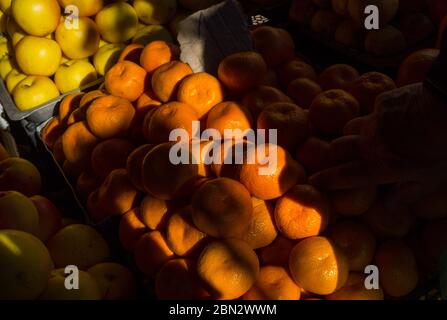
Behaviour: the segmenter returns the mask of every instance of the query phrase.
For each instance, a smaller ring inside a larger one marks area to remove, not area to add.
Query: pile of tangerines
[[[334,165],[330,144],[332,140],[345,134],[344,127],[349,120],[373,112],[375,97],[396,87],[395,82],[386,75],[376,72],[361,74],[350,65],[333,65],[318,74],[312,66],[296,56],[293,40],[285,30],[269,27],[259,27],[252,34],[257,52],[243,52],[230,55],[221,62],[216,77],[207,73],[194,73],[188,65],[178,60],[180,50],[174,45],[158,40],[146,46],[130,45],[123,53],[118,63],[106,74],[104,86],[95,91],[67,96],[59,107],[58,115],[47,124],[41,135],[68,176],[75,180],[78,193],[85,201],[91,218],[98,222],[112,216],[121,216],[119,235],[123,247],[133,253],[138,267],[154,283],[157,297],[161,299],[297,299],[304,298],[351,299],[378,299],[406,296],[434,270],[439,255],[446,243],[445,197],[439,193],[416,208],[387,212],[377,186],[325,193],[306,183],[309,175]],[[168,157],[174,142],[168,141],[171,130],[182,128],[193,136],[192,121],[200,121],[205,129],[215,129],[223,135],[225,129],[278,129],[278,145],[265,144],[267,156],[273,149],[277,154],[277,163],[270,175],[260,175],[258,170],[265,165],[257,154],[254,163],[205,165],[202,154],[190,154],[199,163],[174,165]],[[364,287],[365,266],[376,264],[380,271],[380,289],[368,290]],[[415,220],[425,219],[422,229],[415,228]]]

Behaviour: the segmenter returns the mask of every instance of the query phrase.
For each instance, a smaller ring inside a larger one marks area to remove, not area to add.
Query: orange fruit
[[[309,110],[309,118],[313,126],[324,134],[333,135],[342,135],[344,127],[348,122],[358,116],[360,109],[358,101],[350,94],[343,90],[337,89],[326,91],[318,95],[313,101]]]
[[[346,90],[354,81],[358,79],[360,75],[357,70],[353,67],[349,65],[345,64],[336,64],[327,68],[319,75],[318,82],[325,91],[333,89],[339,89]]]
[[[90,168],[88,170],[81,173],[78,178],[76,182],[76,190],[78,195],[84,200],[88,199],[89,195],[100,187],[103,181],[103,178],[100,178],[95,175]]]
[[[213,107],[209,112],[207,116],[206,125],[207,129],[212,128],[218,130],[222,137],[224,136],[224,129],[239,130],[244,131],[252,128],[252,123],[253,121],[250,112],[241,105],[235,102],[222,102]]]
[[[104,81],[106,90],[111,94],[128,100],[132,102],[137,100],[146,89],[147,81],[147,72],[141,67],[135,63],[130,61],[125,60],[117,63],[106,73]]]
[[[356,271],[363,272],[366,266],[370,264],[374,256],[376,243],[375,239],[371,231],[367,227],[360,223],[348,220],[336,223],[332,228],[331,226],[329,238],[335,243],[342,249],[343,249],[348,260],[350,271]]]
[[[89,106],[91,102],[100,97],[106,96],[106,94],[104,91],[100,90],[94,90],[86,93],[82,96],[80,101],[79,108],[84,108]]]
[[[287,92],[288,96],[292,98],[295,103],[302,108],[307,109],[311,106],[312,102],[315,98],[317,96],[323,91],[319,84],[314,81],[310,79],[304,78],[298,78],[289,83],[287,88]]]
[[[277,102],[292,102],[290,98],[278,89],[270,86],[262,85],[244,95],[242,102],[242,105],[249,110],[253,117],[257,119],[259,115],[264,109],[266,107],[272,103]]]
[[[144,234],[148,232],[147,227],[144,225],[139,216],[139,209],[137,208],[129,211],[120,219],[119,228],[119,238],[122,246],[125,250],[132,251],[140,237]]]
[[[354,273],[350,273],[346,284],[335,292],[325,297],[328,300],[384,300],[384,295],[382,289],[366,289],[365,284],[365,280],[366,276],[361,273]]]
[[[153,109],[154,108],[161,106],[162,104],[156,97],[154,92],[150,89],[149,89],[140,96],[136,103],[136,116],[142,118],[146,115],[148,111]]]
[[[392,297],[402,297],[412,292],[416,287],[418,283],[418,269],[414,255],[405,243],[398,240],[391,240],[381,244],[377,250],[374,261],[379,270],[381,286],[386,294]]]
[[[374,112],[375,102],[376,98],[381,94],[388,91],[395,89],[396,85],[392,79],[386,75],[378,72],[369,72],[362,75],[350,85],[347,91],[355,97],[360,105],[361,110],[361,114],[368,114]]]
[[[139,215],[141,220],[149,229],[154,230],[160,230],[164,228],[169,217],[169,213],[168,204],[166,201],[158,199],[150,195],[146,195],[146,197],[142,201],[140,206]]]
[[[179,84],[185,77],[193,73],[192,69],[189,65],[179,61],[172,61],[167,63],[156,69],[152,76],[151,82],[153,91],[160,101],[165,102],[171,101],[176,97]]]
[[[128,156],[126,164],[127,174],[129,178],[135,187],[140,191],[144,191],[144,188],[142,174],[143,161],[148,152],[154,148],[154,145],[149,144],[145,144],[137,148]]]
[[[269,202],[252,197],[253,213],[250,221],[248,227],[247,231],[244,235],[242,239],[247,243],[254,249],[262,248],[268,246],[276,239],[278,234],[276,228],[273,214],[274,208]]]
[[[135,145],[131,140],[115,138],[102,141],[93,149],[91,157],[91,165],[93,170],[98,177],[106,178],[113,170],[125,167],[127,159],[131,152],[135,149]]]
[[[292,250],[290,254],[289,266],[293,279],[300,287],[309,292],[321,295],[328,295],[333,293],[345,285],[348,278],[349,270],[348,262],[342,250],[336,245],[328,239],[324,237],[312,237],[303,240],[296,245]]]
[[[293,59],[295,55],[295,47],[294,42],[290,34],[284,29],[267,26],[262,26],[255,29],[252,34],[251,33],[255,48],[262,56],[267,65],[271,67],[275,67],[288,61]]]
[[[62,135],[66,129],[67,128],[63,125],[62,125],[59,119],[55,117],[50,120],[43,129],[41,133],[41,137],[49,149],[53,149],[56,142]]]
[[[154,279],[157,273],[164,264],[171,259],[175,258],[175,254],[170,249],[163,234],[158,231],[151,231],[141,236],[137,242],[134,249],[134,255],[136,264],[140,271],[152,279]]]
[[[436,220],[438,219],[447,218],[447,197],[445,189],[441,189],[431,194],[416,202],[413,206],[412,210],[418,218],[426,220]]]
[[[267,73],[267,66],[263,58],[259,53],[253,52],[242,52],[238,53],[232,54],[222,60],[218,68],[218,78],[229,90],[237,92],[245,92],[261,85]]]
[[[226,178],[218,178],[204,183],[194,194],[192,200],[192,219],[199,230],[213,237],[235,237],[240,238],[247,232],[247,226],[252,218],[253,210],[250,194],[243,185],[236,181]]]
[[[290,85],[290,83],[296,79],[301,78],[306,78],[317,82],[317,75],[313,67],[300,59],[296,57],[296,59],[290,61],[285,64],[279,68],[279,75],[280,81],[283,87],[286,88]]]
[[[343,190],[339,190],[330,192],[329,197],[332,208],[335,212],[341,215],[348,216],[358,216],[366,212],[373,204],[376,198],[377,190],[375,186],[360,188],[355,189]]]
[[[258,277],[253,285],[248,292],[244,294],[243,299],[246,300],[299,300],[301,295],[300,288],[295,283],[286,269],[280,266],[265,266],[260,269]]]
[[[277,139],[276,143],[280,146],[288,150],[291,150],[297,147],[307,137],[309,121],[307,113],[302,109],[296,105],[291,103],[274,103],[268,106],[262,111],[257,120],[257,128],[266,130],[275,129],[277,130]]]
[[[187,259],[173,259],[164,264],[157,274],[155,281],[155,290],[157,298],[163,300],[191,300],[204,299],[209,297],[209,295],[200,283],[196,270],[196,266],[195,261]]]
[[[251,195],[263,200],[270,200],[278,198],[283,195],[295,185],[305,181],[305,172],[301,165],[292,158],[288,152],[279,146],[268,144],[255,147],[249,149],[247,156],[250,161],[242,164],[240,174],[240,181],[247,188]],[[260,152],[259,148],[263,148],[265,152]]]
[[[86,113],[86,119],[90,130],[98,137],[104,139],[125,135],[129,130],[132,124],[135,113],[135,109],[129,101],[125,99],[110,95],[110,96],[99,97],[92,102]]]
[[[118,61],[123,61],[125,60],[130,61],[136,64],[140,64],[140,57],[144,47],[143,45],[135,43],[132,43],[127,46],[120,54]]]
[[[403,207],[399,209],[390,212],[390,210],[386,208],[382,201],[378,200],[371,208],[362,215],[362,218],[366,224],[372,230],[376,237],[381,239],[386,238],[401,238],[408,234],[413,225],[414,220],[408,209]]]
[[[303,165],[307,172],[310,174],[321,171],[330,167],[332,163],[330,157],[330,144],[323,140],[316,137],[310,137],[297,149],[295,159],[302,165]]]
[[[69,162],[77,166],[82,167],[87,167],[90,163],[90,156],[91,152],[99,140],[89,129],[86,122],[85,121],[79,122],[69,126],[62,136],[62,146],[65,157]]]
[[[139,59],[140,64],[150,75],[157,69],[161,66],[172,61],[173,60],[178,59],[179,53],[177,48],[173,45],[169,43],[162,41],[154,41],[145,46]]]
[[[61,101],[59,105],[58,114],[60,123],[67,126],[67,122],[69,117],[72,113],[75,110],[79,108],[81,99],[82,99],[83,95],[82,93],[76,93],[68,95]]]
[[[166,226],[166,232],[167,242],[172,251],[178,256],[183,257],[194,255],[201,247],[206,239],[207,235],[196,228],[192,220],[191,213],[191,207],[187,207],[173,214],[169,219]]]
[[[397,82],[397,86],[400,87],[415,83],[422,82],[424,81],[433,64],[439,56],[440,50],[436,49],[427,48],[414,52],[404,59],[399,68]]]
[[[149,122],[150,123],[145,123],[143,129],[145,137],[152,143],[157,143],[157,144],[170,141],[170,135],[173,130],[181,128],[187,131],[191,140],[195,133],[193,130],[193,122],[199,119],[196,111],[188,104],[179,102],[170,102],[156,108],[152,113]]]
[[[313,187],[308,185],[296,185],[277,201],[274,214],[277,227],[281,234],[290,239],[296,240],[318,235],[324,231],[328,223],[329,215],[329,208],[327,200],[320,192]]]
[[[182,164],[176,165],[172,163],[169,157],[171,148],[175,144],[171,143],[163,143],[150,150],[144,159],[142,169],[143,184],[146,190],[153,196],[162,200],[171,200],[185,196],[191,192],[190,188],[196,181],[200,177],[198,173],[198,165],[190,163],[191,164]]]
[[[255,253],[245,242],[235,239],[226,239],[224,240],[211,242],[203,250],[197,261],[197,269],[199,277],[212,297],[223,300],[235,299],[240,297],[244,294],[251,288],[258,276],[259,272],[259,262]]]
[[[208,73],[200,72],[188,76],[182,80],[179,86],[177,96],[178,101],[188,104],[197,112],[199,118],[204,117],[212,107],[223,101],[224,97],[224,90],[218,79]]]
[[[260,249],[259,254],[262,265],[269,265],[288,266],[290,253],[294,246],[295,246],[296,242],[287,238],[282,236],[279,234],[273,242],[267,246]]]

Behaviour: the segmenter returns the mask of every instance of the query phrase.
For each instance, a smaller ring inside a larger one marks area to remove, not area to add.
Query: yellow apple
[[[0,191],[0,229],[10,229],[19,230],[36,235],[38,230],[39,222],[39,217],[37,209],[31,200],[20,192],[14,191]]]
[[[7,19],[7,15],[5,14],[1,11],[0,12],[0,32],[2,33],[6,33],[6,27]]]
[[[63,94],[84,86],[96,80],[97,78],[97,74],[95,68],[89,61],[85,59],[86,60],[72,60],[65,63],[60,66],[55,75],[55,83],[60,92]]]
[[[3,37],[0,37],[0,58],[4,57],[5,56],[10,55],[11,52],[9,43],[8,42],[7,38]]]
[[[42,76],[29,76],[18,84],[14,90],[13,95],[14,100],[17,107],[22,111],[34,108],[59,96],[59,92],[55,84],[50,78]]]
[[[15,46],[16,61],[20,68],[25,74],[30,75],[50,76],[54,74],[59,67],[62,55],[61,50],[57,42],[53,40],[31,36],[26,36]]]
[[[106,45],[110,44],[110,43],[102,39],[100,39],[99,48],[100,48]]]
[[[117,2],[105,6],[96,16],[95,20],[102,38],[109,42],[114,43],[126,42],[134,36],[137,30],[138,22],[138,17],[133,7],[129,4],[125,2]]]
[[[64,21],[60,23],[56,30],[56,40],[60,46],[64,54],[70,59],[84,59],[94,54],[99,49],[100,38],[98,30],[94,21],[87,17],[83,17],[78,19],[78,28],[68,28]]]
[[[11,11],[14,18],[18,25],[26,32],[31,35],[43,37],[51,33],[55,30],[59,23],[61,15],[61,9],[57,1],[58,0],[13,0],[11,6]]]
[[[174,16],[176,12],[177,4],[176,0],[166,0],[162,1],[154,0],[133,0],[133,7],[134,7],[139,19],[146,24],[156,24],[160,25],[169,22]]]
[[[59,3],[61,7],[65,8],[70,5],[73,5],[77,7],[79,11],[79,16],[82,17],[94,16],[96,14],[102,9],[104,2],[103,0],[58,0]]]
[[[26,299],[36,299],[40,296],[47,286],[52,267],[52,263],[50,255],[44,244],[36,237],[23,231],[11,230],[0,230],[0,270],[3,270],[0,274],[0,300],[11,299],[23,300]]]
[[[142,45],[146,45],[153,41],[157,40],[161,40],[167,42],[173,42],[173,39],[169,31],[164,27],[160,25],[151,25],[143,28],[139,30],[133,38],[132,41],[133,43],[137,43]]]
[[[122,51],[126,48],[126,44],[109,44],[100,48],[95,55],[93,59],[94,66],[99,74],[103,76],[113,65],[115,65],[119,58]]]
[[[13,0],[0,0],[0,11],[7,15],[11,14],[10,13],[11,5],[11,1]]]
[[[14,67],[9,73],[6,78],[6,83],[7,89],[9,93],[12,93],[14,89],[18,84],[20,82],[26,78],[27,76],[20,71],[15,68]]]
[[[6,26],[7,32],[12,42],[13,47],[15,47],[20,40],[24,37],[26,36],[26,32],[22,29],[17,24],[12,17],[8,17],[7,23]]]
[[[8,55],[1,57],[0,60],[0,77],[4,80],[5,80],[7,76],[12,70],[15,66],[15,65],[12,59],[13,58]]]

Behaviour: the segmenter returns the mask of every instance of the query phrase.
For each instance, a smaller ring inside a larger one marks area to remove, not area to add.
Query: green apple
[[[97,79],[97,74],[95,68],[89,61],[85,59],[86,60],[72,60],[65,63],[60,66],[56,73],[54,78],[56,86],[62,94],[69,92],[93,82]]]
[[[55,31],[60,21],[61,13],[61,9],[57,1],[58,0],[13,0],[11,6],[11,11],[14,18],[17,23],[24,31],[30,35],[43,37]]]
[[[162,1],[154,0],[133,0],[133,7],[134,7],[139,19],[146,24],[155,24],[159,25],[167,23],[173,18],[176,12],[177,6],[176,0],[166,0]]]
[[[59,92],[56,85],[50,78],[43,76],[29,76],[18,84],[14,90],[13,95],[14,100],[17,107],[22,111],[26,110],[31,109],[49,101],[59,96]]]
[[[17,69],[15,68],[10,71],[5,80],[6,82],[6,86],[9,93],[12,93],[15,88],[18,84],[19,83],[27,77],[27,76]]]
[[[143,28],[138,31],[132,40],[133,43],[137,43],[142,45],[146,45],[153,41],[160,40],[173,43],[173,39],[169,31],[164,27],[160,25],[151,25]]]
[[[96,70],[101,76],[104,76],[109,69],[115,65],[119,58],[122,51],[126,48],[126,44],[107,44],[99,49],[93,58],[93,62]]]

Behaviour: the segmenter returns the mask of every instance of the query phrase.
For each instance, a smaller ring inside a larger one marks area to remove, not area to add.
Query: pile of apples
[[[106,73],[108,69],[116,63],[120,54],[129,42],[145,45],[153,40],[161,40],[172,42],[179,22],[187,16],[189,12],[205,8],[217,1],[189,0],[170,0],[158,1],[152,0],[114,1],[92,0],[0,0],[0,31],[6,36],[0,37],[0,76],[6,83],[7,89],[11,94],[17,107],[22,111],[34,108],[59,96],[91,83]]]
[[[376,56],[390,56],[403,52],[406,48],[415,46],[435,35],[437,31],[437,26],[440,22],[439,16],[441,12],[447,10],[446,2],[442,0],[409,0],[405,1],[391,0],[294,0],[289,13],[292,20],[304,25],[309,25],[313,32],[324,36],[348,47],[363,51]],[[365,21],[368,15],[364,13],[364,8],[368,5],[375,5],[379,10],[380,29],[376,30],[366,30]]]

